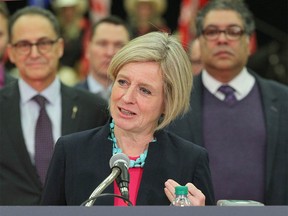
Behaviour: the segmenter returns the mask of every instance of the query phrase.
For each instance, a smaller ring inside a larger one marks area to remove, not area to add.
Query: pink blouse
[[[132,167],[134,168],[129,168],[128,171],[130,175],[129,190],[129,198],[133,205],[136,205],[136,203],[138,192],[142,177],[143,172],[143,168],[139,167]],[[114,200],[114,206],[127,206],[123,199],[115,197]],[[117,185],[116,181],[114,181],[114,194],[121,195],[121,194]],[[139,157],[129,157],[130,159],[135,160]]]

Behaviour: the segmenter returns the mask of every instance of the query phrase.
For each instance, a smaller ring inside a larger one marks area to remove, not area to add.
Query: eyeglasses
[[[239,40],[240,38],[245,32],[241,27],[237,26],[228,27],[228,28],[224,30],[217,29],[219,28],[209,27],[207,28],[202,31],[202,35],[203,35],[205,39],[210,41],[217,40],[219,37],[221,33],[225,33],[224,34],[228,40],[232,41]]]
[[[32,47],[33,46],[35,45],[36,46],[38,51],[40,54],[44,54],[50,51],[55,43],[60,39],[58,38],[54,40],[51,40],[45,39],[35,42],[37,43],[32,43],[28,41],[20,41],[12,45],[15,49],[17,53],[22,55],[26,55],[30,54]]]

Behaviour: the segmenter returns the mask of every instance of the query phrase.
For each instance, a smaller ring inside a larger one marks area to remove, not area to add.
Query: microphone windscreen
[[[115,164],[120,162],[124,163],[127,168],[129,167],[130,160],[126,154],[122,153],[118,153],[114,155],[113,155],[110,160],[109,162],[110,168],[114,167]]]

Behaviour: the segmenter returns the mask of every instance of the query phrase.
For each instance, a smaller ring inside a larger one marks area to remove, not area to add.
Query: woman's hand
[[[190,201],[192,206],[204,206],[205,204],[205,195],[191,183],[187,183],[186,185],[188,188],[188,197]],[[174,200],[175,196],[175,187],[180,185],[177,182],[171,179],[169,179],[165,182],[165,186],[164,191],[167,197],[170,201],[171,202]]]

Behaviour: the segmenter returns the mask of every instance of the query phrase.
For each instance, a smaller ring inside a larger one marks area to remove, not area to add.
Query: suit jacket
[[[267,139],[266,144],[265,197],[265,204],[270,205],[288,205],[288,126],[288,90],[287,86],[260,77],[250,70],[249,72],[254,76],[259,87],[263,109],[265,117],[266,135]],[[168,129],[178,135],[188,140],[200,145],[203,145],[202,119],[203,102],[202,98],[204,87],[201,74],[194,78],[194,85],[191,95],[190,106],[190,111],[183,117],[178,119],[169,126]]]
[[[5,73],[4,76],[5,86],[11,83],[12,82],[18,81],[17,80],[17,78],[14,78],[14,77],[7,73]]]
[[[43,195],[42,204],[47,205],[79,205],[89,198],[94,189],[110,174],[109,161],[112,155],[112,141],[108,139],[110,131],[109,124],[107,124],[103,127],[61,137],[56,144],[55,151],[49,168],[47,180]],[[206,204],[214,204],[214,198],[208,161],[207,151],[203,148],[193,144],[179,137],[164,131],[160,131],[155,134],[157,141],[156,143],[150,143],[139,190],[136,205],[169,205],[170,203],[164,192],[164,182],[170,178],[184,186],[188,181],[194,183],[206,196]],[[101,197],[96,200],[95,205],[113,205],[114,199],[110,197]],[[114,184],[110,184],[102,193],[113,193]]]
[[[21,127],[20,108],[19,104],[20,98],[18,82],[15,83],[4,88],[0,91],[0,205],[39,205],[42,189],[41,183],[37,175],[36,170],[30,159],[29,155],[27,151]],[[61,84],[62,108],[62,135],[68,134],[93,128],[105,124],[108,119],[107,103],[93,94],[69,87]],[[72,118],[72,110],[74,106],[78,106],[78,111],[75,116],[75,118]]]

